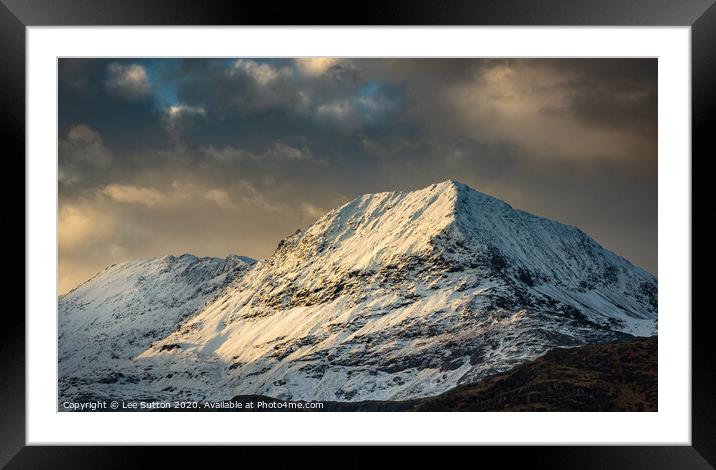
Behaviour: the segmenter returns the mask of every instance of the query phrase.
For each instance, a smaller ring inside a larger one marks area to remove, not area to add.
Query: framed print
[[[101,466],[140,452],[153,453],[155,445],[314,445],[318,444],[479,445],[498,456],[500,445],[519,446],[510,458],[583,467],[710,468],[714,463],[713,382],[707,316],[692,307],[692,155],[708,152],[707,121],[712,113],[715,9],[711,2],[556,2],[538,8],[530,2],[393,3],[363,9],[350,19],[304,20],[291,8],[274,13],[229,1],[203,6],[190,2],[140,3],[8,1],[2,6],[4,123],[14,155],[26,155],[26,317],[11,316],[3,343],[3,462],[16,469],[91,458]]]

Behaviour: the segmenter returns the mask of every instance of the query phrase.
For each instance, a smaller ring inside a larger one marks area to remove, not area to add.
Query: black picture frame
[[[342,6],[284,2],[279,6],[256,2],[217,0],[210,2],[182,0],[0,0],[0,112],[6,160],[14,160],[17,165],[25,150],[25,30],[26,26],[128,25],[413,25],[686,26],[691,26],[692,81],[692,163],[716,154],[708,123],[713,121],[716,104],[716,7],[713,0],[552,0],[455,0],[440,2],[423,0],[365,1],[353,9]],[[716,461],[716,357],[709,326],[712,311],[693,308],[692,317],[692,446],[653,446],[517,447],[508,450],[500,447],[480,448],[480,459],[499,458],[502,463],[528,462],[531,466],[555,468],[714,468]],[[157,453],[162,449],[142,447],[25,447],[25,320],[18,310],[4,312],[0,331],[0,464],[12,468],[113,468],[139,464],[137,456]],[[348,451],[350,464],[364,466],[374,461],[370,454]],[[170,455],[179,459],[198,451],[174,447]],[[409,454],[422,459],[424,449],[413,449]],[[693,287],[702,281],[692,276],[692,293],[704,292]],[[297,451],[286,458],[298,459],[303,452]],[[27,258],[26,233],[23,228],[23,242]],[[24,164],[12,178],[25,173]],[[692,197],[695,207],[702,207],[701,201]]]

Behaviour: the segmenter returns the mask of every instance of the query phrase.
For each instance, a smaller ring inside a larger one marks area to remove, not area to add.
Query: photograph
[[[382,57],[57,57],[57,412],[658,412],[658,58]]]
[[[701,257],[694,249],[695,182],[709,174],[693,166],[713,156],[712,117],[716,108],[716,0],[490,1],[368,3],[348,15],[332,10],[319,19],[302,4],[274,6],[234,1],[0,0],[1,107],[5,142],[9,181],[24,180],[24,315],[8,309],[2,327],[0,469],[111,468],[181,464],[199,448],[266,460],[267,447],[336,448],[341,457],[308,458],[312,465],[365,467],[377,463],[364,451],[346,460],[347,447],[410,447],[379,461],[398,468],[442,448],[467,447],[509,466],[536,468],[621,469],[716,469],[715,353],[709,310],[698,307]],[[268,460],[295,465],[297,454],[291,449]]]

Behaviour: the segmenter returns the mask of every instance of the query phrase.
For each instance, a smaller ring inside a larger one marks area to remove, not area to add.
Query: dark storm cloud
[[[120,260],[182,252],[222,256],[232,252],[255,257],[268,256],[281,238],[310,223],[325,211],[365,192],[414,189],[452,177],[526,210],[580,226],[607,247],[656,273],[656,98],[656,60],[616,59],[505,59],[348,59],[283,59],[139,60],[61,59],[59,65],[60,265],[61,291],[65,291],[104,266]]]

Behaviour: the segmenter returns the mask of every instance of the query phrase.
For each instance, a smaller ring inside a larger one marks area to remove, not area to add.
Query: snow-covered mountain
[[[230,256],[226,259],[197,257],[186,254],[178,257],[172,256],[112,265],[61,297],[59,301],[59,336],[58,341],[60,388],[71,383],[100,381],[111,383],[118,378],[124,365],[150,346],[155,341],[163,338],[198,310],[232,281],[246,272],[255,260],[246,257]]]
[[[83,337],[71,339],[74,355],[60,357],[65,395],[90,394],[119,398],[151,397],[220,400],[243,394],[260,394],[285,399],[357,401],[370,399],[393,400],[435,395],[463,383],[472,382],[539,356],[551,348],[609,341],[635,335],[655,335],[657,320],[657,279],[599,245],[579,229],[515,210],[506,203],[451,180],[415,191],[365,195],[329,212],[311,226],[281,241],[274,255],[239,271],[227,285],[225,276],[201,302],[186,303],[179,314],[154,313],[150,322],[141,321],[141,336],[155,328],[154,319],[165,327],[143,348],[129,342],[132,348],[97,346],[129,360],[112,366],[111,380],[87,380],[80,366],[88,360],[84,343],[105,344],[99,332],[111,327],[117,306],[113,296],[128,296],[129,285],[106,271],[60,300],[60,344],[68,340],[68,329],[81,329]],[[154,288],[131,294],[136,303],[166,295],[170,285],[156,283]],[[70,324],[62,318],[82,315],[82,322]],[[153,280],[156,270],[136,275]],[[97,317],[105,319],[100,328],[90,323]],[[127,315],[141,318],[141,306]],[[132,330],[131,320],[120,329]],[[62,366],[70,358],[72,367]]]

